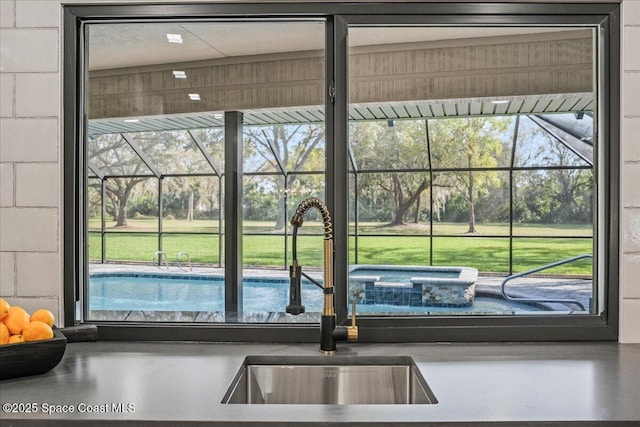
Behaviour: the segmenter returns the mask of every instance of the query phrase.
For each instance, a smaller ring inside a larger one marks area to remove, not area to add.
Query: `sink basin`
[[[247,356],[223,398],[222,403],[235,404],[330,404],[334,405],[351,404],[431,404],[438,403],[436,399],[413,360],[409,357],[401,356],[296,356],[287,357],[266,356]]]

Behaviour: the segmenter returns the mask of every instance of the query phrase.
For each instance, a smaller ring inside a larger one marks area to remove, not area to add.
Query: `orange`
[[[9,339],[9,332],[6,326],[2,323],[0,323],[0,345],[7,344]]]
[[[3,322],[9,331],[13,335],[20,334],[24,325],[30,322],[30,317],[28,313],[22,308],[17,306],[10,307],[6,316],[4,317]]]
[[[2,320],[8,313],[10,306],[3,298],[0,298],[0,320]]]
[[[22,335],[27,342],[33,341],[44,340],[52,339],[54,335],[53,331],[51,327],[45,323],[41,321],[32,321],[25,325],[22,331]]]
[[[20,343],[25,342],[24,337],[21,335],[15,334],[17,335],[12,335],[9,337],[8,344]]]
[[[53,327],[54,323],[54,316],[52,312],[46,309],[40,309],[36,311],[31,315],[30,321],[41,321],[47,324],[48,326]]]

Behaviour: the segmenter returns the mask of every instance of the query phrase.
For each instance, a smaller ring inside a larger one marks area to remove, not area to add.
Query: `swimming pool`
[[[146,311],[175,311],[224,312],[224,278],[212,276],[110,273],[90,275],[88,294],[88,311],[121,311],[125,310]],[[362,314],[385,313],[461,314],[468,313],[511,314],[541,310],[539,308],[523,304],[514,303],[494,298],[477,298],[472,306],[464,307],[421,307],[385,304],[357,304],[357,311]],[[256,278],[244,278],[243,287],[243,312],[283,312],[288,302],[288,280],[284,278]],[[323,292],[311,283],[302,283],[302,300],[307,312],[322,312]]]

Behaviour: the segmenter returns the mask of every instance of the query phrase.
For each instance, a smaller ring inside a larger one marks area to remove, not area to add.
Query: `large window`
[[[243,322],[290,321],[298,320],[278,315],[286,304],[287,277],[281,273],[287,267],[291,233],[288,221],[300,201],[309,196],[324,197],[325,140],[323,96],[325,20],[301,22],[264,21],[260,22],[175,22],[132,24],[88,24],[85,28],[88,62],[88,128],[86,141],[87,167],[88,280],[85,289],[86,320],[216,322],[230,320]],[[307,225],[300,239],[306,265],[318,270],[321,227]],[[227,223],[242,224],[242,233],[232,237],[244,269],[226,273],[225,232]],[[225,179],[242,173],[238,194],[225,193]],[[227,307],[230,281],[241,289],[233,297],[234,308]],[[242,208],[225,217],[225,207],[240,199]],[[241,117],[241,127],[229,128],[226,123],[230,116]],[[232,146],[241,152],[239,157],[225,158]],[[304,104],[313,104],[313,110],[305,111]],[[133,37],[122,41],[122,33]],[[130,51],[122,53],[123,42]],[[234,275],[245,280],[229,280]]]
[[[134,338],[137,323],[144,322],[159,336],[178,326],[187,338],[312,340],[322,307],[323,293],[305,278],[301,295],[307,312],[296,317],[285,313],[294,242],[299,263],[312,280],[322,281],[324,227],[318,212],[311,210],[295,236],[289,223],[300,201],[313,196],[325,201],[332,215],[337,321],[348,322],[352,301],[371,340],[616,339],[617,241],[608,224],[616,221],[617,135],[610,125],[615,118],[617,38],[610,33],[616,6],[591,4],[589,14],[575,6],[505,4],[500,12],[481,4],[471,16],[454,13],[461,4],[385,4],[368,15],[348,4],[332,9],[319,5],[263,5],[251,10],[240,4],[223,9],[216,5],[173,6],[162,12],[144,7],[66,7],[66,48],[79,47],[80,56],[66,64],[66,87],[84,103],[65,103],[65,116],[87,118],[65,122],[66,164],[79,166],[67,172],[66,207],[78,213],[67,222],[71,271],[66,281],[67,315]],[[236,324],[246,324],[241,335],[232,333]],[[286,338],[278,332],[287,327],[296,332]],[[300,325],[262,328],[263,323]],[[129,327],[110,329],[111,321]]]

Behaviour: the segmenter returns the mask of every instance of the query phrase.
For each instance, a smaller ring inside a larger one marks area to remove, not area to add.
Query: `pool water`
[[[124,310],[157,311],[224,311],[224,282],[222,278],[207,280],[199,280],[141,277],[91,277],[89,287],[89,310]],[[245,281],[243,288],[243,309],[248,312],[261,311],[274,312],[283,311],[288,302],[288,282],[275,283],[271,282]],[[302,284],[302,300],[308,311],[320,311],[323,303],[323,292],[314,285]]]
[[[350,275],[355,276],[375,276],[379,277],[379,281],[386,282],[410,282],[412,277],[419,277],[457,279],[460,275],[460,270],[445,270],[411,269],[394,269],[372,268],[357,268],[351,271]]]
[[[181,311],[220,312],[224,311],[224,278],[193,279],[152,277],[148,276],[124,277],[112,275],[90,277],[88,305],[89,310]],[[494,298],[477,297],[472,307],[453,308],[441,307],[417,307],[390,305],[357,305],[358,313],[427,313],[431,314],[446,313],[474,313],[511,314],[515,312],[536,311],[535,307],[510,302]],[[243,312],[283,312],[289,297],[288,281],[268,279],[245,279],[243,290]],[[302,284],[302,300],[307,312],[322,312],[323,292],[313,284]]]

